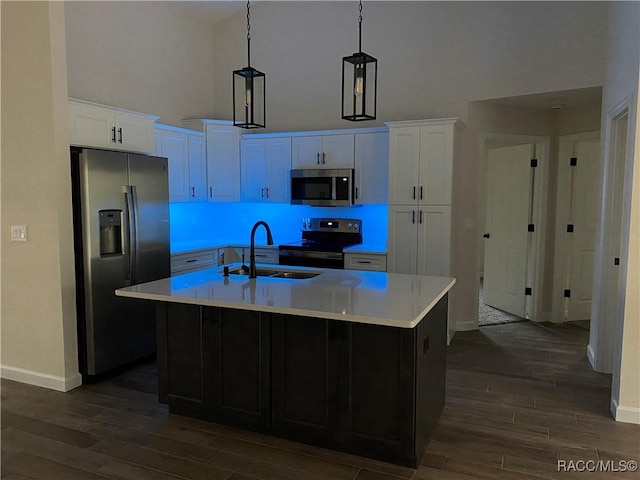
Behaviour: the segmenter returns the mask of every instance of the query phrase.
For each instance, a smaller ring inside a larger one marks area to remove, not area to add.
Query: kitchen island
[[[259,264],[265,276],[270,268],[318,275],[304,279],[280,278],[273,275],[250,279],[245,275],[223,276],[222,266],[117,290],[116,295],[157,301],[159,400],[169,405],[170,413],[191,416],[413,467],[418,465],[444,405],[445,385],[448,293],[456,281],[452,278],[419,276],[360,271],[308,269]],[[230,265],[231,272],[240,270]]]

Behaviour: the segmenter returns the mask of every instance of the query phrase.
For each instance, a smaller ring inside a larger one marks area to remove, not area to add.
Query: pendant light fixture
[[[342,119],[354,121],[372,120],[376,118],[377,85],[377,59],[363,52],[361,47],[362,19],[362,3],[360,0],[359,7],[358,27],[359,51],[350,56],[343,57],[342,70]]]
[[[241,128],[252,129],[265,127],[265,120],[266,100],[265,89],[266,79],[265,74],[251,67],[250,58],[250,43],[251,39],[250,26],[250,1],[247,1],[247,67],[233,71],[233,125]]]

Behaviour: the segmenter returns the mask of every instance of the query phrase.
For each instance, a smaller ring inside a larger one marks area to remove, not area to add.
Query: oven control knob
[[[352,223],[348,223],[347,227],[350,229],[354,227],[353,226]]]
[[[353,226],[353,228],[357,230],[359,228],[359,224],[358,223],[354,223]]]

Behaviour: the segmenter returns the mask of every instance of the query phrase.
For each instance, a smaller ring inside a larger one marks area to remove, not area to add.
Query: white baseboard
[[[588,344],[587,349],[587,356],[590,364],[592,368],[596,371],[596,366],[595,353],[592,348],[591,344]]]
[[[611,411],[616,421],[625,423],[640,424],[640,408],[636,407],[630,407],[618,405],[616,400],[612,398],[611,405]]]
[[[456,325],[456,331],[467,331],[476,330],[479,328],[476,320],[471,321],[461,322],[456,322],[455,327]]]
[[[18,382],[64,392],[74,389],[82,384],[82,376],[78,373],[66,378],[42,373],[30,370],[2,365],[0,367],[0,376],[5,379],[16,381]]]

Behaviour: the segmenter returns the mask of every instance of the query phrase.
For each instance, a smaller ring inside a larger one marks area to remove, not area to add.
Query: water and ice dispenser
[[[111,209],[113,210],[99,210],[99,217],[100,239],[100,257],[115,255],[120,255],[124,254],[123,246],[122,223],[123,214],[122,210]]]

